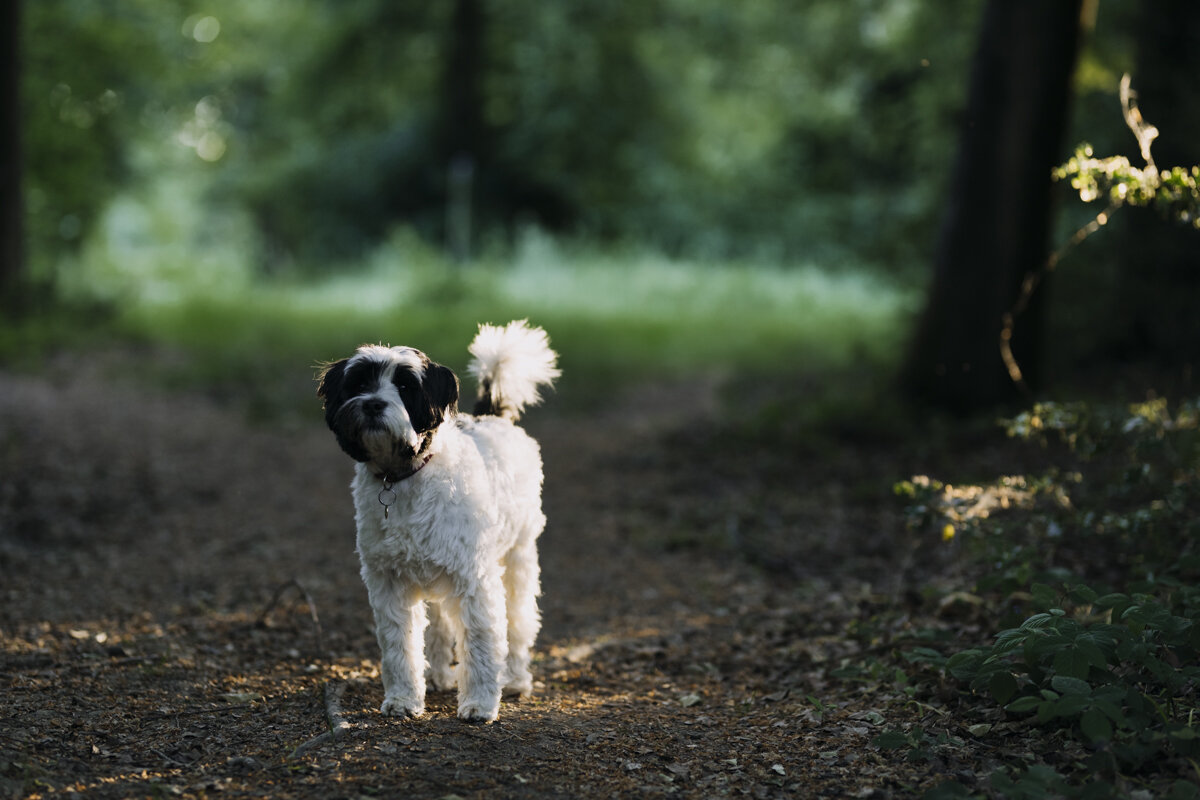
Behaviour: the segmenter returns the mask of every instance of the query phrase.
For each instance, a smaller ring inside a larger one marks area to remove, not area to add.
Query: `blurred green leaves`
[[[482,4],[481,112],[485,141],[473,190],[480,239],[532,225],[612,240],[634,241],[688,256],[746,254],[911,259],[928,244],[961,98],[962,71],[973,47],[978,1],[946,8],[920,0],[729,4],[709,0],[614,4],[597,0],[555,5],[522,1]],[[446,206],[446,157],[439,137],[454,5],[333,0],[215,0],[202,9],[147,0],[28,1],[24,46],[30,230],[34,254],[45,264],[87,239],[116,195],[154,183],[204,181],[202,201],[249,215],[260,242],[246,256],[266,271],[362,255],[404,225],[440,245]]]

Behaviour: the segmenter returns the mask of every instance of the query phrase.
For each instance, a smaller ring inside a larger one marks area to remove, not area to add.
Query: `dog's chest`
[[[368,484],[357,487],[357,548],[362,561],[373,568],[403,573],[409,579],[423,582],[445,573],[467,575],[477,573],[480,560],[488,558],[492,545],[501,545],[503,524],[494,497],[487,486],[466,485],[452,475],[443,479],[415,481],[411,486],[397,486],[385,517],[379,487]],[[385,492],[383,499],[391,501],[392,495]]]

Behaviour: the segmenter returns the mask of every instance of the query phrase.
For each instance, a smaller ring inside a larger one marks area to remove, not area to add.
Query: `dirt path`
[[[723,441],[712,423],[717,406],[711,382],[639,388],[598,412],[566,414],[551,407],[532,413],[529,427],[542,443],[547,467],[543,616],[532,700],[503,706],[499,723],[480,727],[457,721],[451,694],[432,694],[425,719],[402,722],[377,715],[382,693],[368,605],[357,572],[348,484],[351,470],[318,419],[268,427],[248,425],[237,411],[195,397],[174,397],[103,379],[101,369],[73,368],[48,377],[0,376],[0,798],[77,796],[480,797],[873,797],[908,796],[951,766],[908,763],[870,744],[883,726],[904,722],[879,714],[897,690],[845,678],[863,645],[844,630],[897,596],[898,523],[884,500],[888,484],[863,474],[855,453],[820,459]],[[310,743],[328,730],[326,692],[333,692],[342,737]]]

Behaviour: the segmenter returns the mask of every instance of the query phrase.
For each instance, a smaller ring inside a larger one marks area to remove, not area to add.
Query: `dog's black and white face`
[[[318,396],[323,399],[327,423],[344,451],[357,461],[371,464],[382,473],[404,472],[428,446],[434,430],[456,409],[459,395],[458,379],[451,370],[430,360],[421,352],[412,348],[363,345],[351,357],[329,365],[319,378]]]

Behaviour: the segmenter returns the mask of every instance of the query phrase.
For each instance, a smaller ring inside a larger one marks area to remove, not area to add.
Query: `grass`
[[[465,366],[467,345],[479,323],[525,318],[548,329],[564,369],[563,394],[584,397],[641,379],[707,373],[817,372],[888,363],[897,354],[917,292],[864,268],[835,271],[818,267],[684,261],[631,249],[604,249],[564,243],[530,232],[515,247],[465,266],[454,265],[410,235],[398,234],[361,263],[338,267],[322,277],[270,279],[222,267],[227,279],[213,280],[203,272],[215,259],[212,253],[184,269],[175,250],[170,270],[159,268],[162,258],[140,251],[127,251],[115,240],[88,250],[71,275],[69,296],[89,307],[111,310],[102,323],[94,312],[84,320],[62,309],[1,333],[0,356],[11,362],[19,338],[52,346],[111,339],[167,349],[183,357],[167,359],[151,377],[176,387],[234,392],[249,382],[301,387],[311,378],[314,364],[341,357],[363,342],[411,344],[459,371]],[[230,251],[227,261],[245,257]]]

